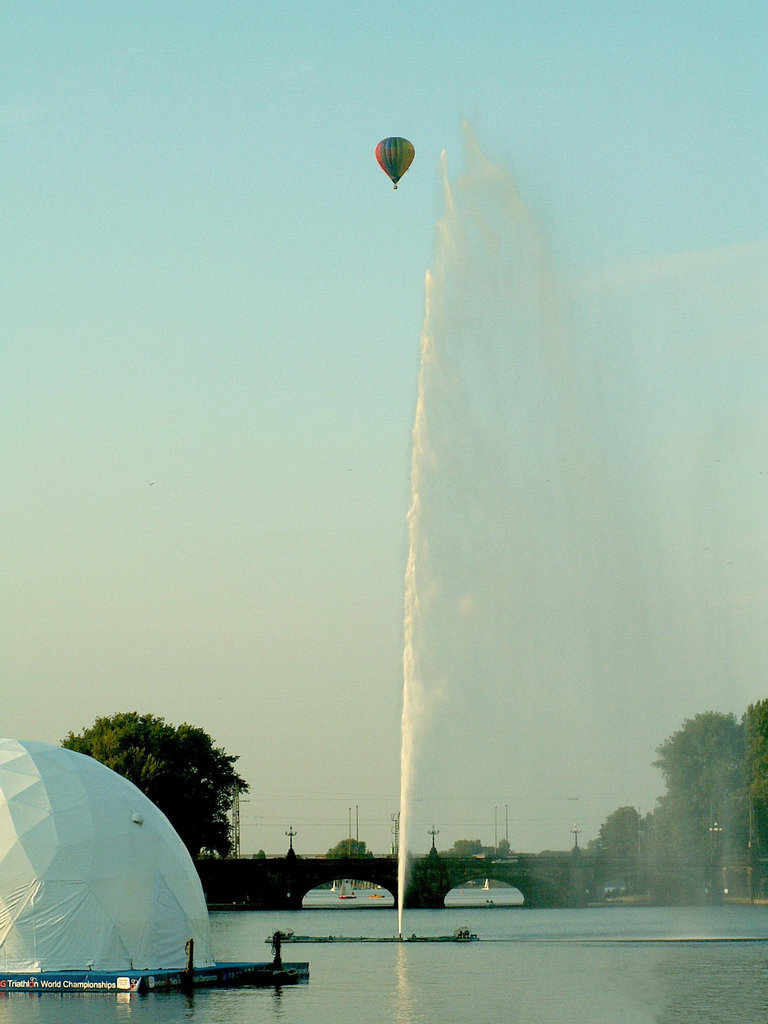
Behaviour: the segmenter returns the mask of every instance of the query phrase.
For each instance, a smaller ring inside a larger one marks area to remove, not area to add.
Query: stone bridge
[[[453,888],[473,879],[486,878],[506,883],[521,890],[526,907],[581,907],[594,898],[591,859],[578,849],[568,853],[517,854],[504,859],[442,857],[433,849],[428,856],[411,858],[404,903],[406,908],[443,908],[445,895]],[[209,905],[269,910],[301,909],[303,896],[311,889],[339,878],[369,881],[385,888],[397,899],[397,860],[393,857],[351,858],[302,858],[290,853],[284,858],[199,859],[196,864]]]

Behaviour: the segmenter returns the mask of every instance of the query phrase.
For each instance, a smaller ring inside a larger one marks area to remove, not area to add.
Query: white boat
[[[352,881],[348,879],[342,879],[338,897],[341,900],[356,899],[356,895],[354,889]]]

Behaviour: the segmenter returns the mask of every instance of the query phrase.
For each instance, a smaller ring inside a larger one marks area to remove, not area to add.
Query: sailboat
[[[342,879],[341,885],[338,898],[341,900],[356,899],[356,896],[353,885],[352,880],[346,879]]]

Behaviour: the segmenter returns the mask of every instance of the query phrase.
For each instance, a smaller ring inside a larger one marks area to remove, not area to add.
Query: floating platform
[[[419,936],[414,933],[410,936],[388,936],[380,937],[358,936],[318,936],[296,935],[292,933],[281,933],[281,943],[447,943],[462,943],[478,941],[478,935],[464,928],[456,930],[452,935],[432,936]],[[264,940],[270,944],[273,940],[271,936]]]
[[[0,972],[0,996],[14,992],[33,993],[67,993],[122,992],[143,994],[155,991],[183,990],[190,988],[190,981],[184,969],[165,970],[134,970],[113,972],[99,971],[62,971],[19,973]],[[275,987],[309,982],[309,966],[307,962],[283,963],[282,968],[276,968],[270,963],[221,963],[211,967],[193,969],[191,987]]]

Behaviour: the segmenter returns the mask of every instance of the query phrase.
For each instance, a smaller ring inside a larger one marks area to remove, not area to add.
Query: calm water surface
[[[406,934],[443,935],[467,924],[483,940],[472,944],[339,944],[285,945],[283,958],[310,961],[310,984],[281,990],[199,991],[192,996],[153,994],[145,997],[94,995],[60,996],[13,995],[0,999],[0,1023],[18,1024],[182,1024],[361,1024],[424,1024],[524,1022],[528,1024],[651,1024],[756,1024],[768,1021],[768,907],[679,908],[675,909],[615,908],[577,911],[492,909],[407,912],[404,924]],[[397,932],[394,910],[357,909],[287,913],[213,913],[215,950],[219,959],[269,959],[266,936],[277,927],[308,935],[389,936]]]

